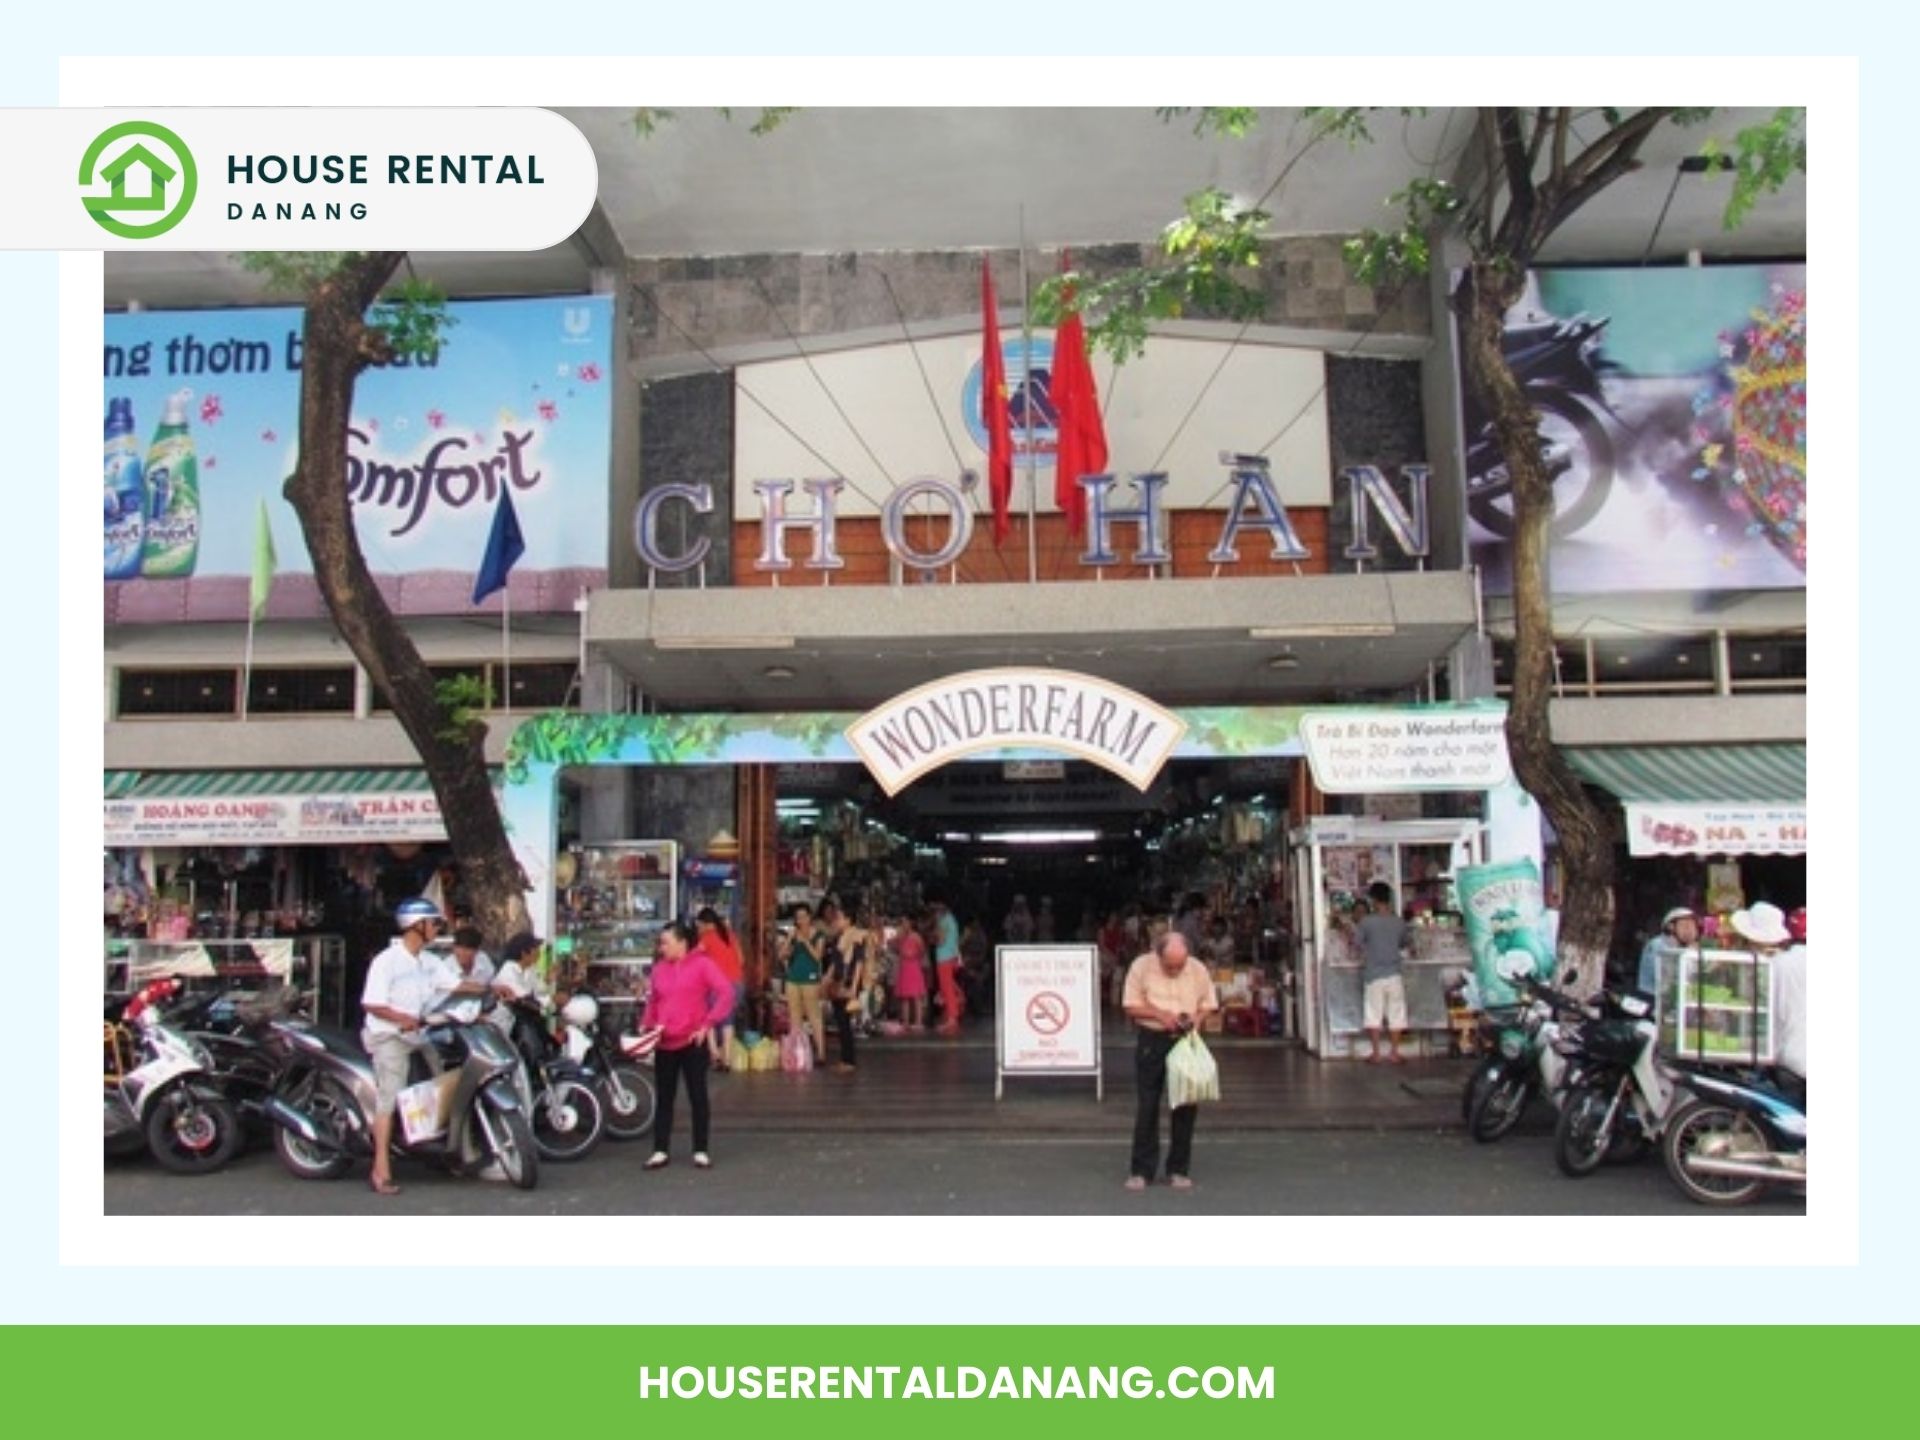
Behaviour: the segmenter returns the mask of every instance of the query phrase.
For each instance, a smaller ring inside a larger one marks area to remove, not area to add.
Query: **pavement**
[[[302,1182],[285,1174],[268,1146],[255,1146],[227,1169],[206,1177],[173,1177],[145,1159],[107,1164],[107,1214],[348,1215],[906,1214],[957,1215],[1255,1214],[1678,1215],[1805,1213],[1802,1196],[1778,1190],[1741,1212],[1708,1211],[1685,1200],[1655,1157],[1570,1181],[1553,1165],[1550,1114],[1539,1105],[1515,1133],[1496,1145],[1475,1145],[1460,1126],[1459,1095],[1471,1061],[1425,1061],[1398,1068],[1320,1061],[1272,1041],[1219,1042],[1223,1101],[1202,1108],[1191,1191],[1123,1192],[1133,1109],[1129,1050],[1113,1045],[1106,1052],[1107,1098],[1095,1101],[1092,1079],[1009,1079],[1006,1099],[993,1101],[994,1049],[978,1040],[879,1041],[863,1050],[860,1072],[713,1076],[715,1169],[699,1173],[689,1163],[683,1099],[672,1166],[643,1173],[648,1143],[606,1144],[582,1163],[541,1166],[539,1188],[526,1193],[496,1182],[450,1176],[402,1158],[395,1167],[404,1193],[384,1200],[368,1193],[363,1170],[340,1182]]]

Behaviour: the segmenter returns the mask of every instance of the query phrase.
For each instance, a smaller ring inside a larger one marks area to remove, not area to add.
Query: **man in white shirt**
[[[414,1042],[437,988],[438,962],[423,952],[444,920],[436,904],[424,899],[403,900],[394,913],[399,934],[371,963],[361,999],[365,1020],[361,1038],[372,1060],[376,1084],[376,1112],[373,1125],[374,1155],[369,1184],[381,1196],[400,1193],[391,1176],[390,1147],[397,1097],[407,1083]]]
[[[437,988],[427,1013],[443,1012],[461,1023],[472,1023],[480,1017],[485,997],[491,989],[495,974],[494,962],[481,948],[483,935],[476,927],[462,926],[455,930],[451,955],[438,958]]]
[[[491,979],[491,989],[500,1002],[487,1017],[510,1038],[515,1021],[514,1001],[542,1000],[537,965],[542,942],[532,934],[523,932],[510,939],[503,950],[504,961]]]

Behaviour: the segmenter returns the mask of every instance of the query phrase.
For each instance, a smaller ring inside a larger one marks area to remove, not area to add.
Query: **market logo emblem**
[[[1069,672],[1033,669],[994,669],[958,674],[902,694],[855,721],[845,732],[850,744],[889,796],[896,794],[924,774],[954,760],[987,751],[1021,748],[1064,754],[1096,764],[1146,791],[1185,733],[1187,724],[1172,712],[1131,691],[1098,678]]]
[[[128,121],[109,127],[92,141],[79,163],[79,185],[89,192],[104,184],[107,194],[86,193],[81,200],[94,221],[108,232],[125,239],[149,239],[171,231],[190,210],[197,192],[197,166],[187,146],[173,131],[152,122]],[[117,218],[124,215],[155,218],[132,220]]]
[[[1014,455],[1033,455],[1038,462],[1051,458],[1057,450],[1057,412],[1051,397],[1054,344],[1051,338],[1035,336],[1029,341],[1016,336],[1001,342]],[[962,385],[961,416],[970,436],[983,452],[990,448],[982,406],[983,366],[976,359]]]

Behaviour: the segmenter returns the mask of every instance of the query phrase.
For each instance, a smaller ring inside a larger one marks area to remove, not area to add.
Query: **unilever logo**
[[[1014,456],[1029,454],[1029,420],[1031,424],[1031,452],[1038,460],[1053,457],[1057,447],[1056,411],[1050,393],[1054,341],[1049,337],[1034,336],[1030,342],[1017,335],[1003,340],[1002,353],[1008,391]],[[968,372],[961,395],[962,418],[970,436],[983,452],[989,447],[982,406],[982,364],[977,360]],[[1027,360],[1030,343],[1032,364]]]
[[[176,133],[150,121],[126,121],[110,127],[92,141],[80,161],[79,174],[83,205],[95,222],[108,232],[126,239],[150,239],[173,229],[191,208],[197,191],[197,167],[189,149]]]

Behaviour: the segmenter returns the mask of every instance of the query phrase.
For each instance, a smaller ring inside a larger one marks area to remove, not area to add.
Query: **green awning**
[[[135,775],[133,784],[116,791],[111,783],[116,776],[131,772],[109,772],[108,798],[142,799],[282,796],[310,794],[425,793],[432,790],[424,768],[379,768],[351,770],[218,770],[154,772]]]
[[[131,791],[140,778],[140,773],[136,771],[106,771],[104,777],[104,799],[111,800],[122,798]]]
[[[1568,759],[1579,774],[1629,803],[1700,804],[1802,804],[1806,797],[1806,747],[1802,742],[1735,745],[1630,746],[1568,749]]]

